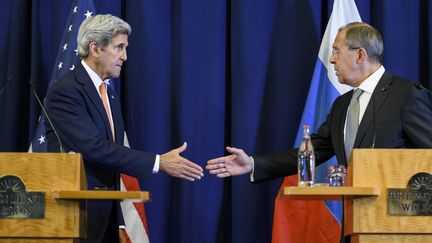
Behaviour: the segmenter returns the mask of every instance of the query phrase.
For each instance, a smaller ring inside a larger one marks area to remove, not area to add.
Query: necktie
[[[354,143],[359,125],[359,113],[360,107],[359,98],[363,92],[364,91],[359,88],[357,88],[354,92],[352,97],[350,103],[347,113],[346,123],[345,140],[345,152],[347,161],[349,161],[349,159]]]
[[[114,127],[110,111],[108,104],[107,98],[107,88],[106,83],[103,82],[99,87],[99,91],[101,96],[102,102],[104,106],[107,116],[109,121],[112,134],[114,142],[115,140],[115,136]]]

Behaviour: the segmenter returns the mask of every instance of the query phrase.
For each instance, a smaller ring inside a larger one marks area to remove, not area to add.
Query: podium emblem
[[[44,218],[45,200],[45,192],[27,192],[25,186],[23,182],[18,176],[8,175],[0,178],[0,218],[5,219],[37,219]]]
[[[390,188],[388,191],[388,214],[396,216],[432,216],[432,175],[425,172],[414,174],[409,181],[406,189],[400,189]]]

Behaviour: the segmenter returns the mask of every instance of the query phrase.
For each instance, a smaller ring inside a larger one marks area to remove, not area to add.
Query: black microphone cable
[[[38,102],[38,103],[42,110],[53,131],[59,143],[60,151],[60,153],[65,153],[62,142],[61,141],[59,136],[44,107],[44,106],[38,96],[36,91],[35,84],[35,80],[32,78],[30,78],[29,82],[33,92]]]
[[[0,91],[0,96],[4,93],[7,88],[11,85],[14,79],[14,76],[9,76],[6,83],[2,88]]]

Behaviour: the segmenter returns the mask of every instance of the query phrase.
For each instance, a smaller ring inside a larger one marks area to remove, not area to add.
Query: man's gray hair
[[[131,28],[129,24],[123,20],[117,17],[110,14],[100,15],[92,16],[83,21],[79,29],[77,38],[78,46],[78,52],[79,56],[83,59],[87,58],[89,54],[89,47],[90,43],[95,42],[99,46],[104,47],[108,45],[114,37],[120,34],[130,35],[131,31]]]
[[[345,42],[348,48],[351,49],[363,48],[367,51],[368,56],[372,62],[377,62],[382,64],[383,60],[383,49],[384,51],[383,41],[381,35],[378,30],[371,26],[365,23],[361,22],[353,22],[341,27],[339,30],[339,32],[346,30],[345,37]]]

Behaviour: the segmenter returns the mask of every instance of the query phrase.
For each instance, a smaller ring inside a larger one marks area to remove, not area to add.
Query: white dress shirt
[[[358,87],[354,88],[355,89],[359,88],[360,89],[364,92],[360,95],[359,100],[360,105],[359,116],[359,124],[360,124],[365,112],[372,95],[373,91],[375,90],[376,86],[383,75],[385,71],[385,69],[382,65],[381,67],[361,83]],[[346,121],[345,119],[344,134],[344,138],[345,140],[346,130]]]

